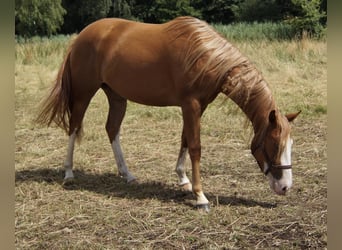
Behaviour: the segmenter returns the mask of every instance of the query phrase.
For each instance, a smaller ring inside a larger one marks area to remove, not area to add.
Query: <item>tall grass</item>
[[[68,46],[72,36],[68,35],[60,35],[49,38],[45,37],[34,37],[26,39],[20,37],[16,37],[16,41],[15,58],[17,64],[27,65],[38,64],[50,65],[53,68],[57,67],[60,63],[59,59],[65,52]]]
[[[295,39],[297,40],[303,36],[303,34],[298,34],[295,28],[289,24],[285,23],[264,22],[262,23],[255,22],[253,23],[236,23],[227,25],[219,24],[213,24],[213,27],[218,31],[231,40],[238,41],[266,40],[270,41],[279,40],[291,40]],[[320,40],[325,40],[327,36],[323,35]],[[304,34],[304,38],[308,36],[308,34]]]

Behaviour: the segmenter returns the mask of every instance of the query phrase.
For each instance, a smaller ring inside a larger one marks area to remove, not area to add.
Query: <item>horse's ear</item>
[[[270,124],[275,124],[277,120],[276,114],[276,110],[272,110],[269,114],[269,120]]]
[[[291,122],[302,112],[300,111],[296,113],[293,113],[285,115],[288,121]]]

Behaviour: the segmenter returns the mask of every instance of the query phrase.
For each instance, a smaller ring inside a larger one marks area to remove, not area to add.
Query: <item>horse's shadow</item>
[[[59,183],[66,190],[86,190],[104,195],[110,197],[114,197],[134,199],[142,199],[155,198],[164,202],[169,202],[171,201],[185,204],[194,208],[194,202],[190,202],[189,200],[194,201],[194,197],[192,193],[183,191],[175,185],[169,185],[158,182],[144,182],[138,181],[137,183],[129,184],[121,177],[111,173],[96,174],[85,172],[81,170],[74,170],[75,178],[73,181],[65,183],[63,181],[64,170],[58,169],[39,168],[41,169],[36,169],[15,171],[15,183],[26,182],[32,182]],[[236,196],[223,196],[206,193],[207,198],[215,205],[218,204],[222,205],[237,206],[253,207],[257,206],[265,208],[273,208],[277,206],[276,203],[263,202]]]

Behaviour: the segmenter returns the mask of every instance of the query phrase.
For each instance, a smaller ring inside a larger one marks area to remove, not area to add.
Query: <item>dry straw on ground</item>
[[[85,135],[81,144],[76,147],[74,164],[76,177],[75,182],[69,185],[62,185],[63,171],[61,167],[66,153],[67,137],[61,130],[54,127],[42,128],[33,123],[37,104],[42,98],[56,73],[57,66],[62,60],[63,48],[44,55],[36,55],[34,45],[16,45],[15,92],[15,137],[16,141],[15,164],[15,228],[16,248],[21,249],[276,249],[323,249],[327,247],[327,186],[326,115],[327,59],[326,42],[307,41],[235,43],[238,47],[254,61],[267,79],[282,111],[290,112],[302,109],[302,113],[293,126],[293,161],[294,187],[286,197],[275,196],[269,188],[267,181],[260,172],[249,152],[250,128],[244,126],[245,118],[232,102],[221,96],[207,109],[202,121],[202,174],[204,189],[211,203],[211,210],[208,215],[193,208],[193,195],[182,192],[176,185],[177,179],[174,169],[179,148],[181,128],[181,114],[179,108],[156,108],[129,103],[127,113],[122,128],[122,146],[130,169],[139,179],[138,184],[128,185],[118,175],[109,143],[104,128],[106,118],[107,104],[104,94],[99,92],[92,101],[84,121]]]

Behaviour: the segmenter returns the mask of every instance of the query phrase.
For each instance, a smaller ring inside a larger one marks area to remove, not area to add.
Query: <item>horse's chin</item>
[[[286,195],[292,186],[292,170],[290,169],[285,169],[287,170],[283,170],[283,174],[281,178],[279,180],[274,178],[271,174],[270,172],[268,175],[270,188],[277,194],[280,195]]]
[[[273,189],[273,190],[275,193],[276,194],[281,196],[285,196],[287,193],[287,191],[285,191]]]

